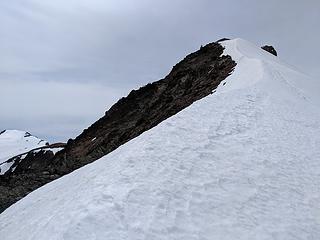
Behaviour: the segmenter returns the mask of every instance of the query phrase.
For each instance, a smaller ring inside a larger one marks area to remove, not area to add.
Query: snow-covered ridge
[[[233,40],[221,42],[221,43],[225,48],[224,55],[230,55],[237,63],[237,71],[230,77],[237,79],[237,81],[230,81],[230,78],[226,81],[230,82],[224,90],[240,89],[254,86],[256,82],[260,82],[260,84],[264,84],[263,88],[273,90],[270,94],[282,95],[278,91],[274,91],[276,85],[280,85],[287,92],[293,97],[297,97],[298,102],[301,98],[314,105],[320,106],[319,81],[308,76],[298,71],[292,66],[289,65],[277,57],[261,49],[255,45],[243,39],[238,38]]]
[[[30,133],[24,131],[14,130],[3,130],[0,135],[0,175],[4,174],[11,166],[14,163],[3,163],[11,158],[20,154],[26,153],[31,150],[35,148],[46,146],[48,142],[31,135]]]
[[[225,54],[229,54],[238,62],[233,74],[220,84],[215,93],[196,102],[187,108],[97,161],[42,187],[15,204],[0,215],[0,234],[4,240],[81,239],[217,239],[222,240],[279,239],[317,239],[320,234],[319,216],[320,212],[320,147],[320,122],[319,97],[314,93],[319,90],[319,85],[287,65],[277,58],[244,40],[238,39],[221,43],[225,46]]]

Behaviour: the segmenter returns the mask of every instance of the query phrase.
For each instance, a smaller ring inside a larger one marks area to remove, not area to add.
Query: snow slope
[[[30,133],[24,131],[14,130],[6,130],[0,134],[0,175],[4,174],[11,166],[14,162],[8,163],[3,163],[7,160],[11,158],[20,154],[25,153],[35,148],[44,146],[48,143],[47,142],[36,137],[31,135]]]
[[[222,43],[226,48],[225,53],[231,55],[238,63],[234,73],[221,84],[215,93],[199,101],[97,161],[42,187],[15,204],[0,215],[0,235],[2,240],[83,239],[149,239],[217,239],[221,240],[278,239],[319,239],[320,233],[320,100],[316,93],[319,89],[314,81],[283,63],[277,58],[244,40],[236,39]]]

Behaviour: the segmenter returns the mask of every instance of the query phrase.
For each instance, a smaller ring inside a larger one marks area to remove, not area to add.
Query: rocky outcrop
[[[230,75],[236,64],[229,56],[222,56],[224,49],[219,43],[215,42],[202,47],[197,51],[189,55],[179,63],[173,67],[172,71],[164,79],[148,84],[140,89],[131,91],[127,97],[122,98],[107,111],[103,117],[82,132],[78,137],[73,140],[69,140],[65,149],[52,156],[47,156],[44,154],[37,156],[32,156],[43,160],[46,164],[40,168],[24,168],[20,171],[14,172],[5,176],[2,180],[0,177],[0,211],[4,209],[31,191],[48,182],[96,160],[114,150],[123,144],[155,126],[164,120],[174,115],[194,102],[208,95],[213,93],[215,88],[220,84],[220,82]]]
[[[277,52],[274,47],[269,45],[264,45],[266,46],[261,47],[262,49],[274,55],[275,56],[277,56]]]
[[[79,136],[74,140],[70,140],[64,152],[62,152],[56,157],[51,170],[64,173],[68,172],[82,166],[99,158],[112,151],[116,148],[145,131],[155,126],[167,118],[173,115],[198,100],[210,94],[219,84],[223,80],[230,74],[235,64],[229,56],[220,56],[223,52],[223,47],[215,43],[211,43],[194,53],[189,55],[182,61],[175,66],[167,77],[159,81],[146,85],[138,90],[134,90],[125,98],[121,99],[105,113],[105,116],[100,119],[87,129]]]

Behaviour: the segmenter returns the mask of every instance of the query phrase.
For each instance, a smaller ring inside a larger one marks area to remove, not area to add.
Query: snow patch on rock
[[[31,150],[35,148],[44,146],[49,143],[36,137],[27,132],[23,131],[15,130],[6,130],[1,132],[0,137],[0,175],[4,174],[5,172],[9,170],[13,163],[14,162],[5,162],[9,159],[20,154],[26,153]]]

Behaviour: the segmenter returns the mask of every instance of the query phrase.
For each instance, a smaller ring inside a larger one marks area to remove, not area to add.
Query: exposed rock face
[[[262,49],[276,56],[277,56],[277,52],[273,46],[266,45],[260,48],[262,48]]]
[[[231,58],[226,56],[221,56],[223,49],[219,44],[211,43],[198,51],[188,56],[174,67],[168,76],[164,79],[147,85],[137,90],[132,90],[127,97],[120,100],[106,112],[105,116],[101,118],[74,140],[69,142],[64,152],[60,153],[55,159],[55,164],[51,167],[60,173],[65,173],[75,169],[95,160],[114,150],[114,149],[147,130],[155,126],[167,118],[173,115],[198,100],[210,94],[219,84],[224,79],[230,74],[235,65]]]
[[[159,81],[148,84],[140,89],[131,91],[127,97],[122,98],[107,111],[105,115],[87,129],[74,140],[69,140],[64,150],[59,152],[53,156],[46,156],[43,154],[36,157],[45,161],[46,165],[38,169],[36,168],[29,169],[25,168],[21,171],[6,175],[2,180],[0,177],[0,212],[10,205],[30,192],[48,182],[96,160],[114,150],[121,145],[134,138],[190,105],[194,102],[212,93],[222,80],[231,74],[236,64],[229,56],[221,56],[223,52],[223,47],[217,43],[210,43],[196,52],[189,55],[174,67],[167,77]]]

